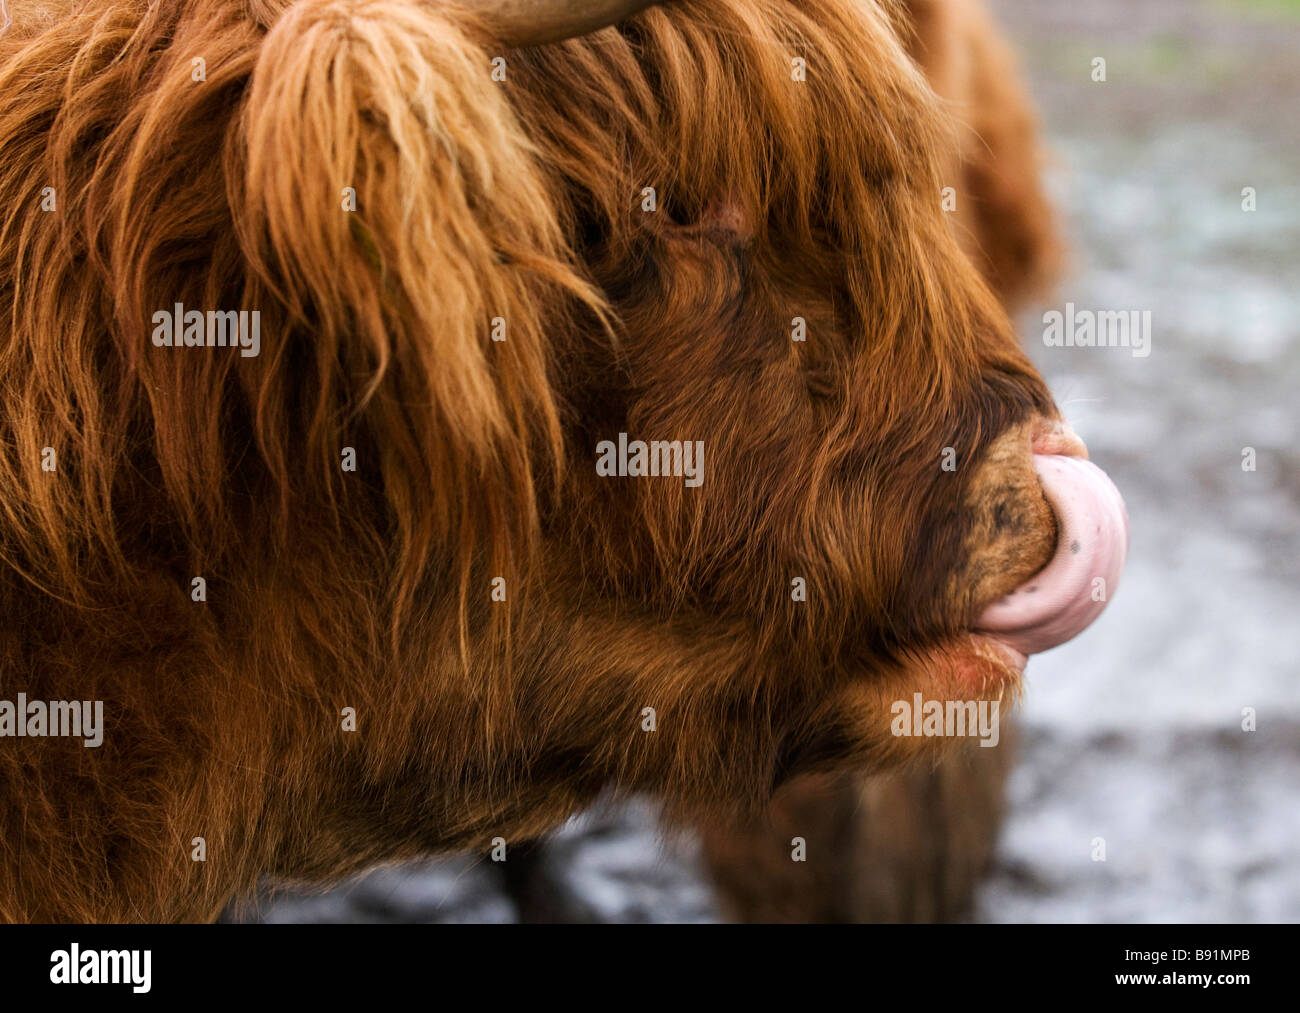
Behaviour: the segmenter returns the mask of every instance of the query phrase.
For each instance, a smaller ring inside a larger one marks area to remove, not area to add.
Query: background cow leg
[[[717,825],[702,828],[704,855],[726,914],[746,922],[924,922],[961,920],[970,913],[973,894],[992,853],[1002,815],[1005,782],[1014,760],[1013,730],[1005,723],[997,748],[981,748],[973,741],[950,750],[936,766],[918,766],[889,774],[866,777],[855,774],[799,779],[780,791],[762,823],[743,827]],[[805,861],[794,861],[795,837],[806,841]]]

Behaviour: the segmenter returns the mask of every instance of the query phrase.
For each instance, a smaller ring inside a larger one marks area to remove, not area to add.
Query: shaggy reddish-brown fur
[[[876,773],[846,772],[797,778],[782,787],[768,810],[741,823],[706,821],[701,825],[705,859],[726,912],[748,921],[850,922],[949,921],[966,917],[996,839],[1016,736],[1004,713],[999,747],[952,749],[899,769]],[[1042,290],[1058,272],[1061,256],[1055,221],[1041,184],[1042,162],[1035,121],[1010,53],[977,0],[908,0],[900,34],[959,127],[943,172],[957,194],[958,233],[964,247],[1009,308]],[[1018,546],[1007,544],[1007,554],[987,569],[992,580],[1016,565]],[[791,862],[791,839],[797,835],[806,842],[806,861]],[[1002,447],[1003,466],[1016,448]]]
[[[583,39],[507,55],[508,80],[492,81],[493,44],[464,7],[413,0],[16,1],[0,49],[0,613],[0,698],[104,700],[105,741],[0,738],[0,916],[9,919],[207,919],[262,875],[322,880],[383,860],[525,838],[555,824],[607,786],[658,791],[680,812],[753,813],[789,775],[853,762],[883,767],[919,748],[889,734],[888,702],[908,695],[998,697],[1016,681],[965,632],[976,610],[1045,562],[1056,535],[1030,470],[1027,429],[1056,410],[938,202],[956,135],[901,41],[902,8],[853,0],[675,2]],[[262,355],[152,346],[150,315],[174,305],[262,312]],[[595,444],[618,436],[705,441],[705,484],[596,476]],[[808,341],[789,340],[793,317],[807,320]],[[207,579],[207,602],[190,600],[193,577]],[[507,321],[507,341],[489,340],[493,317]],[[646,186],[660,194],[658,211],[640,210]],[[356,448],[357,472],[339,467],[343,447]],[[792,57],[807,59],[807,81],[792,81]],[[791,600],[792,578],[807,580],[808,601]],[[505,576],[506,603],[491,600],[492,578]],[[355,187],[357,211],[342,210],[342,188]]]

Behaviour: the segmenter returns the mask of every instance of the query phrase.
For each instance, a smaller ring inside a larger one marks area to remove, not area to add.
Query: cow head
[[[12,490],[0,542],[15,571],[13,614],[42,615],[67,671],[103,661],[102,691],[184,661],[186,695],[119,694],[119,714],[167,761],[166,729],[218,711],[241,736],[195,735],[232,757],[194,772],[285,770],[273,793],[301,807],[282,843],[314,871],[378,852],[355,845],[316,857],[322,839],[450,846],[543,829],[611,782],[709,806],[758,804],[791,773],[837,763],[888,764],[932,743],[891,734],[893,701],[1004,699],[1015,693],[1026,656],[1079,632],[1113,590],[1126,539],[1122,505],[1066,426],[993,295],[960,248],[940,197],[953,140],[938,102],[902,46],[895,5],[847,0],[683,0],[576,37],[645,4],[436,3],[424,0],[192,0],[174,5],[96,1],[16,21],[0,42],[0,177],[13,192],[58,191],[58,216],[21,203],[0,228],[0,288],[8,308],[5,488]],[[260,310],[262,354],[150,344],[151,315],[172,305]],[[183,589],[203,572],[221,592],[196,611]],[[39,469],[46,443],[69,463],[57,482]],[[334,716],[355,708],[364,735],[338,736]],[[139,769],[137,743],[100,759]]]
[[[903,51],[888,6],[820,0],[813,3],[719,3],[654,9],[617,31],[520,54],[514,106],[556,188],[578,261],[612,309],[613,341],[594,323],[564,336],[555,381],[565,405],[568,475],[546,529],[552,574],[572,573],[571,600],[594,601],[672,636],[676,629],[735,652],[714,676],[734,682],[724,697],[752,722],[750,733],[779,736],[779,772],[852,758],[875,763],[907,754],[921,743],[891,735],[892,702],[920,694],[939,701],[1004,699],[1015,693],[1028,654],[1068,640],[1100,611],[1118,576],[1127,537],[1122,502],[1060,416],[1042,380],[1024,356],[1003,310],[957,242],[939,198],[953,140],[931,91]],[[677,442],[703,450],[698,486],[672,469]],[[651,474],[628,475],[641,440]]]

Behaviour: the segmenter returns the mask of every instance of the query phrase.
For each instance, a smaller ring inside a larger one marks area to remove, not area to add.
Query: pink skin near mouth
[[[1054,426],[1034,438],[1034,465],[1058,523],[1057,551],[1047,566],[1030,580],[984,611],[974,628],[988,647],[1016,670],[1023,670],[1029,655],[1060,645],[1083,631],[1103,611],[1118,583],[1127,554],[1129,530],[1127,511],[1118,490],[1102,470],[1086,460],[1086,449],[1076,435],[1066,427]]]

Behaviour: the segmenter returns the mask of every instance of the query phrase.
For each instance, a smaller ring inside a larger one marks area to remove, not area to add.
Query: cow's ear
[[[398,1],[370,7],[331,0],[303,0],[284,10],[262,42],[238,127],[243,187],[230,198],[254,281],[287,319],[285,336],[262,336],[278,367],[298,371],[293,393],[310,426],[304,441],[320,467],[337,471],[341,444],[365,444],[358,470],[380,484],[395,523],[406,578],[448,547],[458,558],[518,552],[536,523],[536,486],[559,462],[558,414],[548,377],[551,353],[547,333],[574,302],[599,302],[574,271],[552,195],[508,101],[508,73],[466,28],[426,4]]]

